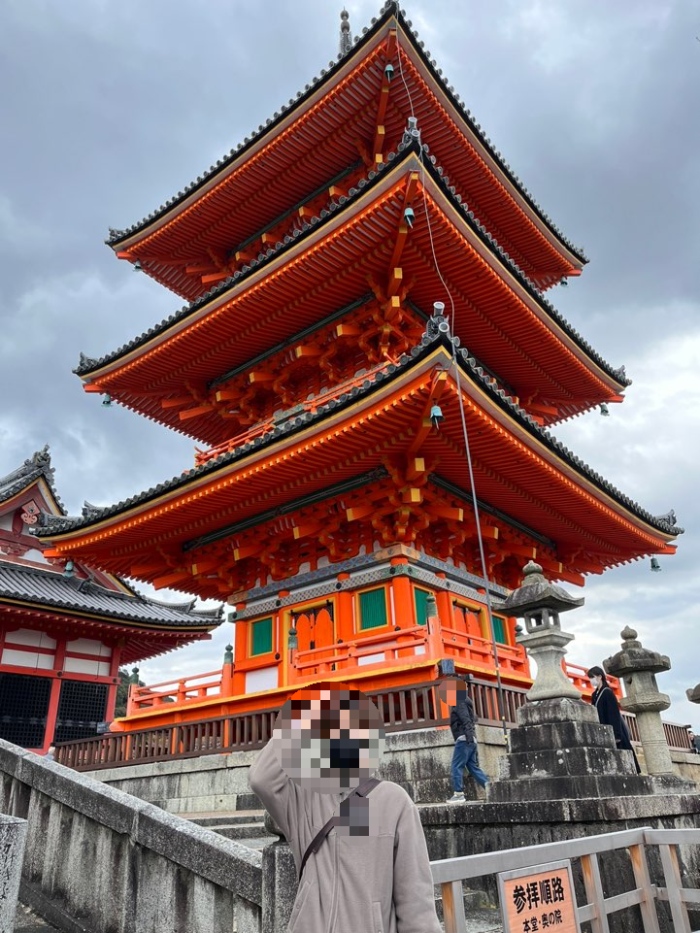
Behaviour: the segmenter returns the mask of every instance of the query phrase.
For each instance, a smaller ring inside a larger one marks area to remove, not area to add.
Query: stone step
[[[265,810],[236,810],[234,811],[214,811],[191,813],[180,813],[176,815],[204,827],[213,828],[219,825],[247,824],[253,822],[258,822],[262,825]]]
[[[265,833],[263,822],[259,822],[228,824],[218,824],[214,826],[207,827],[218,834],[230,839],[243,842],[247,838],[259,837]],[[278,837],[269,837],[273,839]]]
[[[252,849],[259,851],[261,851],[266,847],[279,840],[277,836],[260,835],[253,837],[246,837],[239,840],[240,844]]]

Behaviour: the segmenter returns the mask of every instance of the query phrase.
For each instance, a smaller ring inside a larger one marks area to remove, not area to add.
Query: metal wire
[[[478,501],[462,391],[455,343],[451,339],[453,368],[457,391],[466,457],[475,518],[482,574],[485,585],[486,605],[497,680],[498,713],[506,740],[508,735],[505,711],[505,704],[491,600],[490,585],[480,524]],[[451,292],[441,272],[436,252],[426,192],[425,177],[424,152],[421,145],[419,156],[421,167],[421,184],[424,208],[432,255],[436,271],[449,300],[451,317],[447,322],[455,320],[455,306]],[[415,118],[412,96],[405,77],[402,65],[401,47],[397,41],[399,70],[407,95],[412,117]]]

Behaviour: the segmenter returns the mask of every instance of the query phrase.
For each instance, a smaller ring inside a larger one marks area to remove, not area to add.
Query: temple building
[[[220,611],[194,612],[192,600],[184,605],[170,605],[142,597],[118,577],[80,561],[46,556],[44,547],[30,532],[42,514],[63,518],[67,516],[56,491],[48,448],[42,449],[7,476],[0,478],[0,738],[37,751],[46,751],[52,743],[95,735],[98,724],[113,719],[120,666],[156,656],[204,637],[220,622]],[[94,508],[86,503],[82,514],[89,515]]]
[[[534,557],[551,579],[583,584],[586,577],[646,556],[674,553],[679,531],[672,513],[657,518],[623,494],[556,440],[548,428],[563,420],[622,400],[630,379],[589,345],[544,295],[550,287],[580,274],[587,260],[541,209],[462,103],[393,1],[353,43],[344,13],[340,55],[334,62],[242,143],[149,217],[109,237],[116,256],[181,296],[187,303],[163,322],[99,359],[82,356],[77,371],[86,390],[188,435],[198,444],[194,468],[127,501],[74,518],[48,517],[39,532],[54,559],[88,562],[102,571],[229,602],[237,611],[232,677],[209,695],[184,696],[164,710],[157,689],[134,697],[126,727],[162,722],[174,714],[203,718],[223,700],[229,712],[280,705],[300,683],[331,676],[370,690],[431,682],[446,659],[459,671],[522,686],[532,683],[524,652],[515,642],[514,621],[497,609]]]

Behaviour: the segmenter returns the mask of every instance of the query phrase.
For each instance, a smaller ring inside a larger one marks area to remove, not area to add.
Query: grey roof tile
[[[195,600],[182,604],[169,604],[137,595],[129,595],[111,591],[89,580],[80,580],[76,577],[66,578],[52,571],[31,568],[0,560],[0,598],[11,598],[45,605],[55,609],[76,610],[93,613],[116,623],[122,622],[146,623],[150,626],[158,625],[165,629],[176,629],[182,626],[202,625],[212,630],[223,620],[223,609],[207,610],[194,610]]]

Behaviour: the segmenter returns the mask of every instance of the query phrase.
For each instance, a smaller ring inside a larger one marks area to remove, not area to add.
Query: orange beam
[[[156,589],[166,588],[172,585],[191,579],[191,574],[186,571],[180,571],[178,572],[174,572],[155,578],[152,582],[153,587]]]
[[[168,399],[162,399],[160,403],[163,409],[169,409],[181,407],[185,405],[190,404],[194,401],[197,401],[191,396],[182,396]]]
[[[214,406],[210,404],[205,404],[180,412],[178,416],[181,420],[187,420],[200,415],[209,414],[216,410]]]

